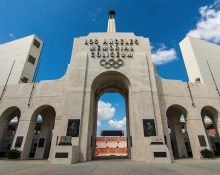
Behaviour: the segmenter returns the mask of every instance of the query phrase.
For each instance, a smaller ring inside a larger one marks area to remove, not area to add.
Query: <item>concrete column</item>
[[[14,141],[13,145],[14,147],[16,139],[18,136],[22,136],[24,137],[23,140],[22,145],[20,149],[22,151],[21,155],[21,159],[24,160],[29,158],[30,148],[31,148],[32,140],[33,136],[36,123],[37,122],[35,122],[28,120],[24,120],[20,119],[17,130]]]
[[[43,158],[47,158],[48,160],[49,156],[50,150],[52,142],[53,132],[53,125],[51,126],[50,124],[49,129],[45,143],[44,153]]]
[[[45,140],[43,147],[37,147],[35,155],[35,159],[42,159],[44,158],[44,154],[46,150],[47,147],[48,149],[48,145],[51,141],[51,135],[52,127],[54,126],[51,126],[51,122],[47,121],[44,121],[41,126],[40,134],[39,135],[39,139],[42,138],[46,139]]]
[[[219,138],[220,136],[220,117],[219,115],[216,121],[216,127]]]
[[[210,146],[210,150],[214,151],[213,150],[213,149],[211,141],[208,135],[208,130],[207,132],[206,126],[204,122],[204,119],[202,119],[203,125],[203,127],[205,131],[208,143],[206,144]],[[214,125],[215,127],[215,124]]]
[[[126,122],[127,136],[127,144],[128,152],[128,156],[131,160],[131,151],[132,147],[131,142],[132,142],[131,138],[130,123],[130,119],[129,104],[129,99],[128,101],[129,97],[129,93],[127,98],[125,98],[125,102],[126,106],[125,105],[126,111]]]
[[[159,136],[161,136],[162,139],[164,139],[164,129],[162,121],[162,119],[161,114],[162,116],[160,109],[159,103],[158,94],[154,94],[153,92],[153,99],[152,103],[154,103],[155,109],[154,108],[155,112],[155,116],[156,114],[155,119],[155,123],[158,137]]]
[[[205,148],[210,149],[210,147],[206,133],[205,129],[204,128],[203,123],[201,118],[199,119],[193,119],[192,117],[188,116],[187,117],[188,119],[186,121],[187,130],[191,146],[193,157],[193,159],[201,159],[201,156],[200,151]],[[206,138],[205,139],[207,146],[205,147],[201,147],[199,142],[198,135],[202,135]],[[198,116],[200,116],[199,114]]]
[[[1,121],[0,124],[0,140],[1,140],[3,136],[8,122],[6,121]]]
[[[132,140],[129,141],[132,142],[132,147],[130,149],[130,156],[131,160],[135,160],[136,157],[135,152],[135,145],[136,147],[134,139],[135,137],[135,126],[134,124],[138,121],[134,120],[134,116],[133,118],[134,114],[133,109],[134,105],[132,99],[132,94],[133,93],[129,92],[128,97],[128,105],[129,121],[129,136],[130,136]]]
[[[173,154],[174,158],[179,158],[179,154],[177,142],[176,138],[174,125],[173,122],[170,122],[170,127],[171,131],[170,136],[170,143],[172,141],[171,147]]]
[[[83,102],[85,103],[81,106],[83,106],[83,110],[81,119],[80,134],[80,153],[81,151],[80,157],[80,161],[86,161],[90,160],[91,156],[91,152],[89,151],[91,136],[92,133],[89,133],[89,126],[90,112],[90,93],[85,92],[84,97],[85,98]],[[93,118],[94,120],[94,115]]]
[[[5,131],[6,131],[8,124],[7,120],[2,120],[0,123],[0,153],[2,149],[2,143]]]
[[[61,121],[60,118],[61,117],[56,117],[60,119],[56,119],[55,122],[54,128],[52,132],[52,136],[51,134],[52,137],[50,151],[48,160],[51,162],[51,160],[52,162],[55,156],[56,148],[56,147],[58,143],[59,138],[60,136],[64,136],[67,134],[65,133],[66,131],[67,126],[66,125],[67,121],[65,120]]]
[[[173,128],[174,126],[174,130],[177,144],[178,149],[179,157],[188,157],[187,151],[186,148],[184,138],[182,131],[181,123],[179,122],[175,122]]]
[[[168,150],[169,148],[171,160],[174,160],[174,157],[172,148],[170,135],[168,129],[168,121],[167,120],[163,120],[164,135],[166,136],[166,139]],[[162,116],[162,118],[165,118],[165,116]]]
[[[142,161],[151,162],[151,149],[150,147],[151,137],[144,137],[143,119],[152,119],[156,120],[156,116],[154,116],[154,113],[152,101],[152,97],[150,92],[142,92],[136,93],[131,92],[130,99],[129,97],[130,103],[130,107],[129,105],[130,114],[129,112],[130,118],[130,123],[132,139],[132,152],[131,156],[132,160],[138,161]],[[152,118],[147,118],[150,116]],[[156,123],[155,121],[155,125],[156,127]]]

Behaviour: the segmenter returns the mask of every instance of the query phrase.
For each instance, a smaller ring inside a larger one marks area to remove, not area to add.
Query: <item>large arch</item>
[[[91,88],[91,92],[90,111],[90,117],[88,137],[91,138],[87,148],[89,151],[89,160],[93,159],[95,156],[95,142],[97,122],[97,114],[98,100],[103,94],[108,92],[113,93],[118,93],[122,95],[124,97],[126,105],[126,119],[128,146],[128,156],[130,159],[131,155],[130,146],[131,142],[130,138],[129,115],[129,93],[130,83],[128,79],[124,74],[114,71],[108,71],[99,75],[93,80]]]
[[[203,123],[206,133],[210,146],[210,147],[214,152],[216,156],[220,156],[220,146],[219,129],[219,123],[220,125],[219,118],[219,114],[218,110],[211,106],[204,106],[201,110],[201,115],[203,122]]]
[[[123,74],[119,72],[113,71],[108,71],[103,73],[102,73],[95,78],[92,83],[91,90],[100,96],[104,93],[107,92],[113,92],[117,91],[123,95],[126,95],[128,92],[130,87],[130,83],[128,78]]]
[[[11,149],[14,139],[21,114],[21,112],[19,108],[15,106],[14,106],[7,108],[0,116],[0,157],[3,157],[7,151],[8,151]]]
[[[36,109],[35,110],[32,115],[30,125],[28,131],[28,132],[25,150],[26,154],[25,157],[27,158],[40,159],[45,159],[49,158],[50,149],[52,138],[52,132],[54,127],[56,114],[55,108],[49,105],[44,105],[40,106]]]
[[[172,149],[173,156],[175,159],[180,158],[192,157],[192,152],[190,143],[187,131],[187,111],[183,106],[176,104],[174,104],[168,107],[166,112],[168,124],[168,129],[170,137],[170,142]]]

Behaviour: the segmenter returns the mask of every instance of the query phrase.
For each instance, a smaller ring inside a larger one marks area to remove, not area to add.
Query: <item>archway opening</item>
[[[203,121],[204,127],[206,131],[207,138],[208,138],[211,149],[212,149],[216,156],[220,156],[220,139],[218,129],[218,111],[212,107],[208,106],[204,107],[203,107],[201,111],[201,116]]]
[[[187,114],[186,109],[179,105],[171,105],[167,110],[168,127],[168,131],[170,136],[170,139],[173,155],[175,159],[182,158],[187,158],[192,157],[192,152],[189,138],[187,130]]]
[[[105,93],[99,98],[98,102],[97,117],[96,140],[96,150],[95,157],[100,159],[117,158],[127,158],[128,156],[127,132],[126,113],[126,102],[123,96],[119,93]]]
[[[32,122],[30,128],[31,135],[30,137],[31,142],[29,154],[29,158],[36,159],[46,159],[49,157],[50,149],[52,138],[53,130],[55,122],[55,119],[56,113],[54,108],[48,105],[46,105],[38,108],[34,113],[32,117]]]
[[[21,113],[19,109],[20,108],[15,107],[11,107],[4,111],[0,117],[0,157],[5,157],[7,152],[11,149],[12,145],[13,145],[14,139],[18,125]]]
[[[129,116],[129,90],[130,84],[128,78],[124,75],[118,72],[113,71],[109,71],[103,73],[96,77],[92,84],[90,115],[91,113],[88,137],[92,139],[89,143],[89,148],[91,155],[90,159],[97,159],[97,157],[106,158],[131,158],[131,147],[132,145],[130,133]],[[112,97],[115,97],[115,101],[113,100],[114,105],[109,107],[115,108],[117,114],[117,111],[123,111],[120,116],[116,117],[117,116],[112,116],[112,118],[102,124],[106,124],[107,128],[100,129],[100,116],[100,112],[98,108],[101,105],[108,106],[109,99],[111,103]],[[107,130],[107,132],[101,134],[101,130]],[[100,147],[106,148],[102,150],[96,148],[102,148]],[[107,135],[112,138],[106,139]],[[101,138],[96,139],[96,136],[100,136]],[[100,139],[100,143],[98,143],[97,139]],[[113,132],[108,132],[109,130],[113,130]],[[108,128],[111,124],[112,128]],[[118,132],[114,132],[117,128]]]

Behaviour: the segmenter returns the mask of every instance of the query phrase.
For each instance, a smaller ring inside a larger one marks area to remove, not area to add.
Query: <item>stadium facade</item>
[[[8,67],[8,78],[1,79],[0,92],[0,150],[2,154],[12,148],[22,150],[21,159],[42,159],[47,158],[52,163],[58,163],[67,164],[93,160],[96,155],[96,141],[97,107],[99,97],[106,92],[119,92],[124,98],[126,103],[127,147],[128,158],[135,161],[158,162],[169,163],[176,158],[193,157],[193,159],[201,159],[200,151],[205,148],[212,150],[218,155],[220,149],[218,132],[220,128],[220,94],[219,90],[220,80],[220,70],[219,65],[220,46],[187,36],[180,44],[189,79],[189,83],[175,80],[167,80],[158,76],[152,62],[152,57],[149,39],[129,33],[116,32],[114,12],[110,10],[107,33],[91,33],[87,36],[74,39],[71,61],[64,76],[57,80],[42,81],[38,83],[32,83],[20,81],[23,76],[22,71],[17,71],[17,67],[12,67],[12,62],[2,61],[0,67]],[[31,40],[21,39],[22,43],[28,47],[22,57],[24,71],[31,61],[33,71],[37,66],[37,62],[43,42],[33,36]],[[19,41],[14,41],[6,44],[8,48],[5,52],[0,52],[0,60],[1,62],[5,54],[20,51]],[[28,59],[30,54],[28,48],[36,52],[34,65],[33,59]],[[10,71],[20,72],[19,75],[14,74]],[[0,68],[0,75],[5,74]],[[32,76],[27,80],[33,80],[33,72]],[[17,62],[17,57],[11,56]],[[36,45],[35,38],[40,44]],[[20,76],[19,80],[13,76]],[[0,45],[0,50],[5,45]],[[16,47],[9,47],[16,44]]]

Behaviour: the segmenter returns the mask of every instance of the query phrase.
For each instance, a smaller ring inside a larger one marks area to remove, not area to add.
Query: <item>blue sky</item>
[[[118,93],[104,93],[100,98],[98,104],[98,113],[97,132],[97,136],[99,136],[101,130],[124,130],[126,136],[126,111],[124,98]]]
[[[29,35],[35,34],[44,41],[44,47],[41,56],[41,61],[39,70],[36,81],[61,78],[63,76],[70,61],[73,39],[74,37],[85,36],[92,32],[105,32],[107,27],[107,12],[111,9],[116,10],[116,19],[117,31],[122,32],[133,32],[138,35],[150,38],[154,60],[158,74],[162,77],[170,79],[176,79],[184,81],[188,80],[185,68],[183,62],[178,43],[190,32],[192,36],[220,44],[219,23],[219,1],[209,0],[131,0],[124,1],[122,0],[107,0],[103,1],[97,0],[31,0],[21,0],[17,1],[11,0],[0,0],[0,44]],[[123,100],[120,100],[115,94],[111,97],[102,97],[101,99],[103,102],[112,104],[117,113],[110,119],[122,120],[125,114],[121,108],[113,105],[119,103],[123,105]],[[122,111],[119,115],[117,111]]]

